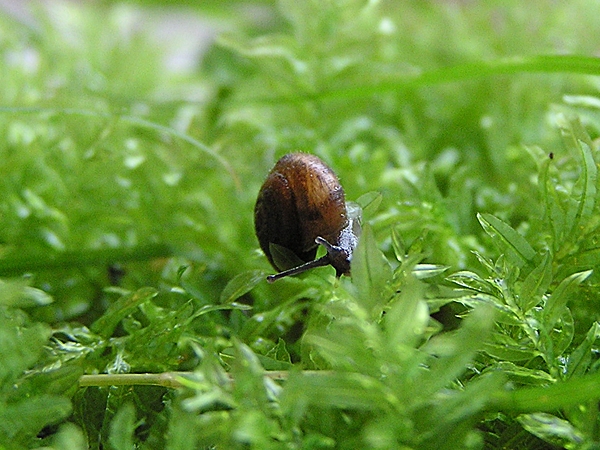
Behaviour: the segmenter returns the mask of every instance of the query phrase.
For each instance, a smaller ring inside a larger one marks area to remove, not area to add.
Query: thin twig
[[[98,387],[119,386],[160,386],[174,389],[186,386],[182,381],[186,379],[193,379],[194,372],[164,372],[162,373],[131,373],[109,374],[83,375],[79,378],[79,387],[85,387],[94,386]],[[270,370],[265,372],[264,376],[276,381],[286,381],[290,373],[286,370]],[[309,370],[302,373],[304,374],[323,373],[326,371],[319,371]]]
[[[79,378],[79,387],[89,387],[93,386],[98,387],[121,386],[146,385],[167,387],[168,388],[179,388],[185,386],[184,379],[193,380],[194,372],[164,372],[162,373],[124,374],[102,374],[84,375]],[[284,381],[288,379],[289,371],[280,370],[282,371],[265,371],[264,376],[275,381]],[[330,373],[329,371],[314,371],[310,370],[301,372],[305,375],[310,375]],[[230,379],[234,378],[229,375]]]

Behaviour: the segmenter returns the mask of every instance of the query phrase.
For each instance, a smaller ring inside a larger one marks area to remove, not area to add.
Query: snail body
[[[320,159],[314,155],[302,153],[292,153],[284,156],[278,161],[267,177],[259,192],[255,208],[255,230],[261,247],[271,264],[279,273],[266,278],[271,282],[283,277],[300,273],[314,267],[332,265],[336,270],[337,277],[349,273],[351,257],[358,240],[357,235],[359,233],[358,206],[350,211],[345,201],[344,191],[335,173]],[[318,245],[322,245],[328,252],[320,258],[315,259]]]

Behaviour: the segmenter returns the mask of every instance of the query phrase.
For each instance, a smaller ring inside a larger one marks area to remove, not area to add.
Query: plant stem
[[[105,374],[83,375],[79,378],[79,387],[88,387],[92,386],[99,387],[119,386],[142,385],[147,385],[160,386],[170,388],[179,388],[185,386],[184,380],[193,378],[194,372],[175,372],[132,374]],[[278,371],[265,371],[264,376],[276,381],[283,381],[287,379],[289,375],[289,371],[282,370]],[[331,374],[331,371],[319,371],[310,370],[301,372],[305,375],[322,375]]]
[[[173,256],[173,250],[165,244],[150,244],[128,248],[113,248],[70,251],[52,253],[11,256],[0,260],[0,276],[15,275],[27,272],[86,266],[96,266],[107,265],[112,263],[132,261],[142,261],[156,258]]]
[[[161,386],[171,388],[176,388],[184,386],[179,379],[187,374],[183,372],[166,372],[162,373],[126,374],[106,374],[84,375],[79,378],[79,387],[88,387],[92,386],[101,387],[118,386],[141,385],[146,385]]]
[[[600,399],[600,373],[557,383],[546,387],[526,388],[510,391],[499,391],[491,394],[490,401],[487,409],[491,411],[514,411],[522,413],[533,412],[549,412],[579,404],[584,404],[590,401]],[[186,378],[192,380],[194,372],[165,372],[163,373],[127,374],[108,374],[82,375],[79,380],[79,387],[86,387],[94,386],[98,387],[144,385],[162,386],[168,388],[177,388],[184,387]],[[285,381],[289,375],[289,371],[265,371],[264,376],[277,381]],[[302,371],[303,375],[317,376],[331,374],[331,371]]]
[[[600,399],[600,372],[586,377],[574,378],[564,382],[559,382],[546,387],[525,388],[512,391],[500,391],[492,394],[489,410],[517,411],[523,413],[528,412],[553,411],[579,404],[583,404]]]
[[[534,55],[530,56],[503,58],[488,61],[484,60],[445,67],[413,74],[409,73],[399,74],[397,79],[388,79],[372,84],[353,85],[311,94],[303,94],[281,97],[263,97],[238,99],[234,102],[242,104],[257,103],[275,104],[286,103],[293,103],[329,99],[335,99],[356,98],[379,94],[383,92],[392,92],[432,85],[454,82],[460,82],[476,78],[523,73],[553,73],[593,75],[600,75],[600,58],[576,55]]]

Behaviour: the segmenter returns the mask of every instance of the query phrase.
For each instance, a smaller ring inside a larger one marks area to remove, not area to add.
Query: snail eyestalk
[[[267,276],[267,280],[270,284],[280,279],[285,277],[299,274],[304,272],[313,268],[326,266],[330,264],[329,255],[325,255],[313,261],[310,261],[300,266],[280,272],[276,274]]]
[[[348,252],[341,247],[333,245],[320,236],[315,239],[315,243],[322,246],[326,249],[327,254],[317,259],[285,271],[267,277],[267,282],[272,283],[281,278],[299,274],[313,268],[331,265],[336,269],[336,276],[339,277],[343,274],[348,273],[350,269],[350,256]]]

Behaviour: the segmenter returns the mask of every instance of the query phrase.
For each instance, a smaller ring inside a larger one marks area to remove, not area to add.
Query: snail
[[[267,177],[259,192],[255,208],[255,229],[261,248],[271,264],[279,273],[266,278],[270,283],[287,276],[298,274],[315,267],[331,265],[335,268],[337,277],[349,274],[352,254],[357,244],[360,231],[360,207],[350,202],[346,204],[344,191],[335,173],[320,159],[314,155],[303,153],[292,153],[284,156],[278,161]],[[325,248],[326,254],[315,260],[319,244]]]

